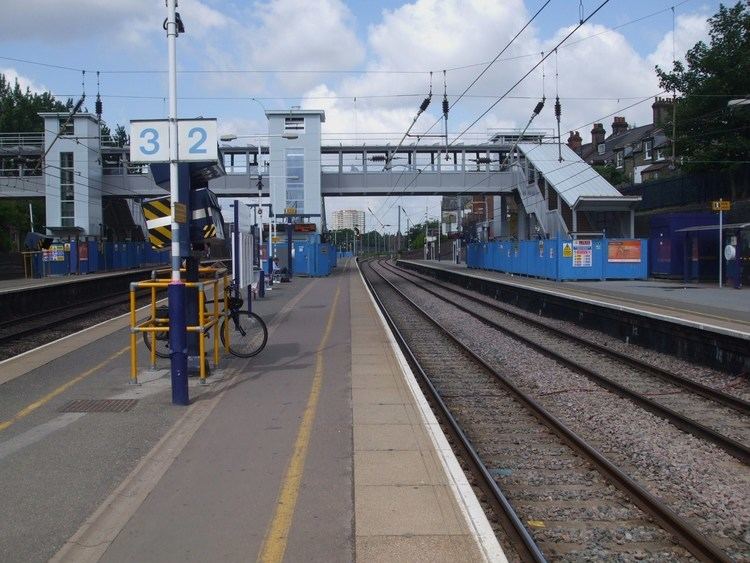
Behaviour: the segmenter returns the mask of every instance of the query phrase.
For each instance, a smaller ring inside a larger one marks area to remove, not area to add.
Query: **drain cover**
[[[84,400],[73,400],[64,405],[59,412],[125,412],[129,411],[137,404],[138,400],[134,399],[109,399],[105,400],[88,399]]]

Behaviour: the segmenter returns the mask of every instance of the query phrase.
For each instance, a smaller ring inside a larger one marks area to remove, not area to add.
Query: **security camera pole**
[[[177,27],[176,0],[167,0],[168,14],[166,25],[168,44],[169,74],[169,133],[170,189],[172,216],[171,281],[168,287],[169,315],[169,335],[171,354],[171,370],[172,404],[189,405],[186,314],[186,286],[181,280],[181,252],[180,248],[181,230],[175,214],[175,204],[179,203],[178,162],[178,137],[177,114],[176,42],[178,31]]]

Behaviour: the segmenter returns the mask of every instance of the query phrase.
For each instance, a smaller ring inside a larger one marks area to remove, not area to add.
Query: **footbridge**
[[[543,135],[531,139],[496,135],[480,144],[426,145],[415,143],[396,148],[388,144],[338,145],[320,143],[320,125],[324,120],[323,112],[296,110],[300,117],[281,111],[268,112],[270,132],[287,133],[268,136],[281,139],[268,145],[219,146],[220,159],[212,174],[204,179],[217,196],[231,198],[257,196],[259,171],[264,179],[260,194],[267,196],[273,184],[274,207],[304,206],[306,213],[318,213],[321,198],[343,196],[486,196],[500,196],[501,208],[509,203],[519,214],[520,236],[553,236],[606,231],[632,237],[634,206],[639,198],[623,196],[567,146],[544,142]],[[75,135],[52,134],[60,115],[43,113],[46,133],[0,134],[0,197],[52,197],[61,217],[75,209],[75,223],[80,210],[92,210],[87,224],[95,224],[97,206],[106,198],[135,199],[163,196],[167,191],[163,183],[157,185],[149,167],[130,163],[128,146],[119,146],[97,135],[99,126],[94,116],[85,113],[75,117]],[[296,119],[305,119],[308,124],[289,136],[288,126],[300,127]],[[290,176],[292,170],[304,177]]]

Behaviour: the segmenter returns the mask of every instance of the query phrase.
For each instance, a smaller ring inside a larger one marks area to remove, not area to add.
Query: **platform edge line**
[[[386,334],[388,342],[400,368],[405,381],[418,407],[424,427],[431,441],[448,479],[450,488],[476,543],[487,561],[507,563],[507,558],[479,502],[423,393],[407,361],[397,343],[382,313],[376,303],[365,281],[361,270],[357,264],[359,275],[372,305]]]

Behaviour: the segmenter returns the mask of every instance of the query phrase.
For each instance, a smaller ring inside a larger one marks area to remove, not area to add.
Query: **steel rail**
[[[400,347],[428,390],[433,403],[438,407],[440,416],[446,422],[451,433],[478,475],[483,489],[490,499],[496,514],[500,517],[504,529],[513,540],[514,547],[524,559],[541,563],[546,561],[545,557],[483,462],[429,378],[404,338],[368,277],[362,272],[365,281],[373,297],[384,316]],[[369,262],[365,261],[373,272],[377,274]]]
[[[67,315],[58,316],[24,327],[18,328],[9,332],[0,333],[0,346],[12,340],[50,329],[67,322],[78,319],[110,307],[129,303],[129,296],[116,298],[111,294],[95,300],[91,302],[56,308],[53,310],[15,319],[12,324],[18,324],[32,322],[36,319],[53,315],[60,315],[68,311]],[[6,323],[0,330],[1,332],[12,323]]]
[[[460,295],[475,302],[491,307],[518,320],[530,323],[539,328],[553,333],[557,336],[562,337],[628,364],[640,370],[650,372],[668,382],[685,388],[704,397],[734,409],[745,415],[750,415],[750,402],[736,396],[692,380],[688,378],[639,359],[568,332],[518,312],[498,306],[497,301],[492,303],[479,297],[464,289],[457,289],[423,274],[395,265],[395,268],[456,294]],[[490,296],[484,296],[490,301]]]
[[[591,461],[612,484],[629,495],[638,506],[653,517],[666,529],[676,536],[687,549],[697,558],[704,561],[730,562],[731,558],[702,534],[691,524],[682,518],[659,499],[645,489],[569,428],[534,399],[519,388],[505,375],[498,371],[446,329],[435,319],[375,269],[370,269],[442,333],[460,347],[491,374],[539,419],[560,437]]]
[[[585,365],[537,342],[533,339],[483,316],[467,307],[454,303],[449,304],[454,307],[467,313],[487,325],[510,336],[528,346],[570,368],[601,385],[626,398],[632,400],[642,407],[686,432],[715,444],[746,465],[750,464],[750,447],[698,422],[637,392]],[[430,289],[417,284],[400,273],[386,268],[395,275],[415,285],[420,289],[436,297],[443,299],[442,295]]]

